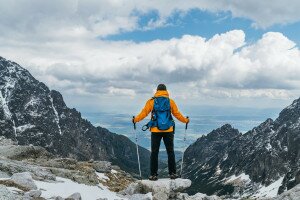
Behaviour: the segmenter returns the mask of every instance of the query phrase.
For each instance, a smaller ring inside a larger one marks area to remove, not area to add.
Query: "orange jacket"
[[[152,111],[154,103],[154,101],[151,97],[146,103],[140,114],[137,115],[134,120],[135,123],[140,121],[147,117],[150,112]],[[177,119],[183,123],[188,123],[189,121],[189,119],[183,116],[180,112],[174,100],[170,99],[170,103],[171,111],[172,115],[176,117]],[[168,91],[162,90],[160,90],[155,93],[154,97],[161,97],[159,96],[169,97],[169,95]],[[150,131],[153,132],[172,132],[173,130],[173,126],[166,130],[160,130],[156,127],[154,127],[150,128]]]

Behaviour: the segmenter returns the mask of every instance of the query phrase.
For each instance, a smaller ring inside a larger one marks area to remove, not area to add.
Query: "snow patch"
[[[4,114],[6,117],[6,119],[11,120],[13,124],[13,126],[15,137],[16,135],[16,130],[15,121],[13,120],[12,113],[11,113],[9,108],[8,103],[10,99],[10,94],[11,96],[9,89],[13,89],[15,86],[15,80],[13,80],[9,77],[10,78],[6,78],[6,84],[1,88],[0,89],[0,100],[3,108]],[[1,90],[1,89],[4,89],[4,97]]]
[[[16,131],[19,132],[23,132],[28,129],[34,128],[36,126],[31,124],[30,124],[26,124],[21,126],[16,127]]]
[[[264,186],[260,185],[260,187],[257,193],[252,196],[253,197],[275,197],[277,196],[278,190],[281,185],[284,178],[285,177],[282,177],[280,178],[268,186]]]
[[[239,180],[246,182],[250,182],[251,180],[249,176],[250,175],[247,175],[244,173],[240,174],[239,176],[233,175],[227,178],[225,182],[226,183],[228,183]]]
[[[53,97],[52,99],[51,94],[49,94],[50,102],[51,100],[51,105],[53,109],[55,116],[55,120],[57,124],[59,131],[60,135],[62,135],[61,126],[60,128],[59,119],[58,113],[54,106],[53,101]]]
[[[29,102],[27,102],[24,106],[25,110],[26,109],[30,106],[38,105],[40,101],[40,99],[35,97],[32,97]]]
[[[268,151],[272,150],[272,145],[269,143],[267,143],[266,148]]]
[[[219,163],[216,168],[216,172],[215,173],[216,175],[220,175],[222,171],[220,168],[220,167]]]
[[[77,192],[81,194],[82,199],[90,200],[95,199],[101,198],[114,199],[112,200],[119,199],[125,199],[123,198],[118,197],[116,193],[109,190],[104,186],[100,184],[97,186],[91,186],[74,182],[69,179],[62,178],[60,177],[56,177],[57,182],[52,182],[34,181],[38,188],[44,190],[41,196],[47,199],[53,197],[60,196],[64,198],[68,197],[72,194]]]
[[[226,153],[223,158],[223,162],[224,161],[228,158],[228,154]]]

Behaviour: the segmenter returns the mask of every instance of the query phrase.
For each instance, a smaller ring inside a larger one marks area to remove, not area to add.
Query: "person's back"
[[[147,101],[145,106],[140,113],[133,120],[133,124],[142,120],[151,112],[151,120],[146,126],[146,128],[149,128],[151,132],[151,151],[150,166],[151,174],[149,178],[151,180],[157,180],[158,160],[158,156],[160,144],[162,137],[165,144],[168,156],[168,165],[170,178],[174,179],[177,178],[176,171],[176,167],[174,151],[174,138],[175,124],[173,120],[172,115],[180,121],[184,123],[188,123],[189,119],[183,116],[180,112],[174,100],[169,98],[169,94],[164,84],[158,84],[157,91],[153,97]]]

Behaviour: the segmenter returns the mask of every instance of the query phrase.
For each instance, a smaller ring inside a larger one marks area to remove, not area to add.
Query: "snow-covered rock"
[[[298,185],[291,189],[272,199],[275,200],[299,200],[300,198],[300,184],[298,184]]]
[[[33,179],[30,173],[28,172],[22,172],[24,173],[19,173],[13,174],[12,178],[11,176],[11,180],[12,180],[17,184],[23,186],[25,188],[31,189],[32,190],[36,190],[37,188],[36,184],[35,184]]]

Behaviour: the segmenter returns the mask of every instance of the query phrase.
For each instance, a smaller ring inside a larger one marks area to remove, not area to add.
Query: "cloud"
[[[75,39],[95,38],[96,37],[102,38],[114,34],[131,31],[139,29],[146,30],[168,25],[168,19],[176,13],[181,17],[193,9],[205,10],[217,14],[220,12],[230,12],[233,17],[240,17],[250,19],[255,27],[264,28],[277,24],[284,24],[296,22],[300,20],[300,14],[298,11],[300,7],[300,2],[296,0],[288,0],[283,6],[282,1],[276,0],[271,3],[267,1],[252,0],[238,1],[234,0],[230,1],[222,0],[218,1],[200,0],[192,0],[180,1],[166,0],[162,1],[158,0],[149,1],[143,0],[138,1],[134,0],[64,0],[41,1],[37,0],[20,1],[14,0],[7,1],[0,0],[1,5],[0,10],[0,35],[7,40],[22,41],[33,42],[72,41]],[[138,22],[142,17],[153,12],[157,13],[157,18],[150,18],[148,22],[142,25]]]
[[[280,33],[270,32],[266,33],[257,42],[249,44],[245,42],[245,33],[240,30],[234,30],[221,34],[217,34],[209,39],[198,36],[185,35],[180,38],[175,38],[168,40],[156,40],[149,42],[136,43],[131,41],[117,42],[97,40],[85,40],[68,43],[55,43],[42,44],[36,49],[34,45],[17,49],[13,47],[0,47],[6,56],[23,64],[37,77],[52,87],[60,90],[67,94],[74,94],[90,96],[128,96],[133,97],[139,94],[151,94],[156,85],[161,82],[168,84],[172,90],[176,91],[175,96],[184,99],[188,97],[196,99],[202,97],[221,98],[244,98],[256,97],[285,99],[296,94],[300,87],[300,65],[300,52],[295,43]],[[192,92],[186,93],[187,90]]]

